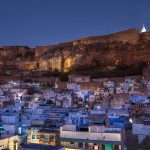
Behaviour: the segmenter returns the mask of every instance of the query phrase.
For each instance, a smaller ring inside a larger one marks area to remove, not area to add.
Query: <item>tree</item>
[[[35,93],[35,89],[32,87],[30,87],[27,92],[29,96],[30,95],[33,95]]]

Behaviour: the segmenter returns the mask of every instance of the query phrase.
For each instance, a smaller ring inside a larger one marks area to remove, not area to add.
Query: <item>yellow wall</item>
[[[65,150],[80,150],[82,149],[77,149],[69,148],[65,148]]]
[[[10,150],[14,150],[14,141],[18,141],[17,142],[16,146],[17,144],[16,148],[17,148],[16,150],[18,150],[18,147],[18,146],[21,142],[21,138],[18,136],[14,136],[4,139],[0,140],[0,147],[1,145],[0,149],[3,148],[1,149],[5,148],[9,148]]]
[[[78,147],[79,147],[79,143],[75,142],[73,144],[70,144],[70,142],[61,142],[61,144],[62,146],[67,147],[67,148],[65,148],[65,150],[73,150],[75,149],[78,150]],[[69,148],[68,148],[69,147]]]

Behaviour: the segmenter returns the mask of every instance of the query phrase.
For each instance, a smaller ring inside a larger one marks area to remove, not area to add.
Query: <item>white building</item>
[[[69,150],[75,149],[79,150],[80,149],[100,149],[104,146],[106,150],[108,147],[112,149],[112,148],[116,148],[120,150],[123,150],[124,146],[124,131],[119,128],[106,128],[103,126],[90,126],[88,127],[88,131],[77,131],[76,126],[74,125],[65,125],[60,128],[60,141],[63,146],[67,149],[71,149]]]
[[[74,91],[74,92],[78,92],[80,89],[80,85],[76,83],[70,82],[72,83],[68,82],[67,85],[67,89],[70,89]]]
[[[146,28],[145,27],[143,23],[143,26],[141,30],[141,33],[147,32]]]
[[[13,112],[14,113],[3,113],[2,116],[2,125],[4,130],[4,134],[10,135],[14,135],[18,133],[19,121],[19,115],[18,114]]]
[[[148,125],[141,123],[133,123],[132,126],[132,133],[139,136],[138,137],[139,144],[147,137],[145,136],[150,136],[150,125]]]

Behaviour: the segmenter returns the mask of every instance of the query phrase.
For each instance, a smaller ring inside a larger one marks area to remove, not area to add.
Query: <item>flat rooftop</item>
[[[19,150],[59,150],[63,148],[64,147],[58,146],[52,146],[48,145],[34,144],[24,144],[24,146],[23,144]]]

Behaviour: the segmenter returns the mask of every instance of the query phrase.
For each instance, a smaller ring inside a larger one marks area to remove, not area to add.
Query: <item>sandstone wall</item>
[[[49,70],[50,68],[54,69],[56,68],[60,70],[68,71],[71,68],[80,65],[89,65],[87,66],[98,64],[104,64],[107,66],[112,66],[121,62],[123,62],[126,64],[135,64],[141,61],[145,61],[146,62],[150,61],[150,44],[148,43],[150,39],[150,32],[143,33],[139,33],[136,29],[131,29],[125,31],[103,36],[85,38],[71,42],[67,43],[62,43],[57,45],[47,46],[39,46],[34,49],[24,46],[7,46],[0,48],[0,68],[18,69],[23,70]],[[144,40],[145,38],[147,43],[142,45],[139,39],[143,37],[144,34]],[[131,43],[129,44],[125,42]]]
[[[33,51],[29,48],[24,46],[5,46],[2,48],[0,48],[0,57],[4,57],[2,58],[7,57],[13,57],[22,56],[22,57],[26,55],[28,53],[32,52]]]
[[[8,62],[4,61],[0,61],[0,69],[10,69],[11,70],[18,69],[18,67],[15,62],[10,62],[12,61]]]
[[[60,70],[62,69],[62,57],[60,56],[58,57],[56,57],[50,58],[46,60],[40,59],[38,63],[39,64],[39,68],[40,70],[44,70],[55,69],[56,68]]]
[[[39,57],[43,55],[45,52],[49,50],[49,46],[39,46],[35,48],[35,57]]]
[[[112,34],[108,35],[102,36],[93,37],[85,38],[78,40],[73,41],[73,45],[86,44],[90,44],[100,42],[104,43],[108,42],[117,41],[128,42],[134,44],[137,42],[139,36],[139,32],[135,29],[132,29],[128,30]]]
[[[148,40],[150,40],[150,32],[145,32],[147,33],[140,33],[143,34],[145,39]]]
[[[19,70],[36,70],[37,68],[37,63],[33,61],[21,61],[23,62],[18,62],[17,65]]]

